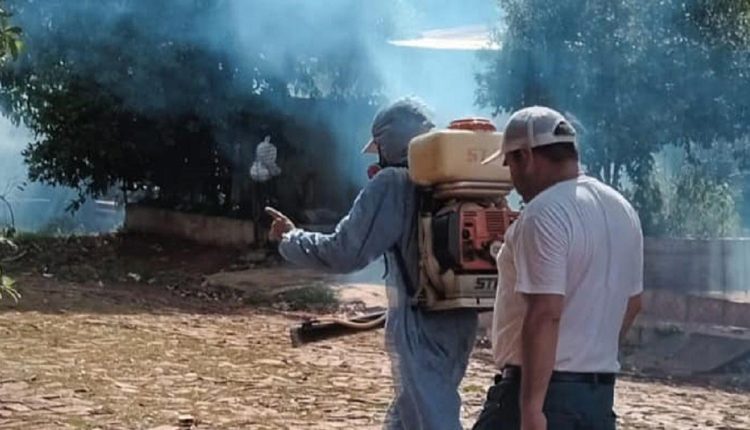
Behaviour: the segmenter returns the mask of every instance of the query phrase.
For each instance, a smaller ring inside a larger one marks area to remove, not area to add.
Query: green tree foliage
[[[21,296],[16,289],[15,282],[12,278],[5,275],[1,266],[0,267],[0,301],[5,297],[11,297],[16,303]]]
[[[678,177],[672,191],[669,195],[671,205],[665,215],[665,233],[672,236],[687,236],[705,238],[715,236],[726,237],[738,233],[739,221],[734,194],[728,184],[719,182],[699,170],[692,168],[685,168]]]
[[[231,170],[248,166],[234,166],[232,145],[237,141],[274,132],[284,123],[306,121],[288,108],[297,99],[324,99],[368,104],[379,97],[380,83],[363,47],[371,41],[355,37],[363,26],[371,29],[376,38],[389,31],[384,7],[364,6],[354,14],[355,22],[336,22],[338,15],[324,16],[335,22],[311,19],[306,14],[330,10],[304,1],[291,8],[286,2],[226,0],[153,1],[149,0],[119,0],[115,2],[54,0],[14,0],[14,12],[26,31],[27,54],[21,56],[16,66],[0,72],[0,99],[7,114],[30,127],[37,136],[25,152],[31,179],[80,189],[80,197],[101,195],[117,185],[129,190],[157,189],[160,199],[175,205],[184,200],[225,208],[231,185]],[[284,139],[277,139],[284,154]]]
[[[573,0],[550,2],[539,0],[498,0],[505,13],[505,19],[497,35],[504,49],[487,57],[487,69],[478,76],[480,87],[478,102],[502,112],[533,104],[545,104],[572,115],[580,122],[583,161],[588,172],[619,188],[633,187],[632,198],[644,221],[644,229],[650,233],[659,233],[658,212],[664,206],[658,201],[663,197],[654,181],[654,155],[665,145],[672,144],[687,148],[713,145],[717,142],[728,142],[715,150],[726,152],[737,150],[731,143],[750,132],[750,40],[748,36],[750,4],[747,0],[667,0],[656,3],[646,0],[627,0],[616,2]],[[740,149],[735,157],[745,157],[746,152]],[[696,201],[712,204],[711,198]]]
[[[17,58],[21,51],[23,44],[21,37],[22,31],[20,27],[12,25],[10,21],[11,14],[7,9],[4,3],[4,1],[0,0],[0,66],[9,57],[13,59]]]
[[[672,237],[691,237],[696,238],[729,237],[740,233],[740,220],[737,206],[740,199],[734,181],[724,175],[717,175],[711,171],[711,165],[706,163],[694,163],[682,161],[674,168],[668,169],[658,160],[650,175],[646,186],[636,189],[628,189],[631,200],[633,191],[645,193],[647,205],[641,212],[642,222],[650,226],[661,235]],[[662,153],[657,159],[664,159]]]
[[[0,284],[0,300],[2,300],[4,295],[9,297],[13,299],[17,302],[20,297],[20,295],[17,291],[15,287],[15,283],[13,279],[6,276],[2,276],[2,281]]]
[[[2,67],[8,58],[16,59],[20,53],[23,46],[21,38],[22,32],[21,28],[11,24],[10,19],[11,15],[7,10],[4,2],[0,0],[0,67]],[[5,275],[2,267],[0,264],[0,301],[5,297],[10,297],[17,301],[20,295],[15,288],[15,283],[13,279]],[[4,195],[0,195],[0,203],[7,205],[12,218],[12,209],[9,204]],[[7,243],[12,244],[8,239],[0,236],[0,245]],[[11,220],[10,234],[13,235],[13,223]]]

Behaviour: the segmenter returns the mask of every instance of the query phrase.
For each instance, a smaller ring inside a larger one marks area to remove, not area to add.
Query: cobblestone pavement
[[[136,306],[122,298],[115,303],[105,301],[107,287],[66,284],[40,279],[49,284],[41,295],[27,294],[19,306],[1,305],[0,314],[0,429],[175,429],[180,415],[191,415],[202,429],[303,429],[378,428],[391,393],[387,359],[382,348],[382,329],[292,349],[287,331],[293,320],[282,315],[252,310],[225,312],[216,309],[162,306],[152,307],[148,299]],[[617,387],[617,408],[622,429],[750,429],[750,393],[734,393],[706,388],[641,381],[622,380]],[[469,427],[477,414],[493,371],[478,351],[463,386],[465,426]],[[100,310],[91,303],[102,303]]]

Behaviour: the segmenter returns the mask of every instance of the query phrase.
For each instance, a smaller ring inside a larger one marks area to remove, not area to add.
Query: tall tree
[[[583,161],[590,173],[617,187],[634,189],[633,197],[649,229],[657,225],[649,220],[651,212],[658,211],[659,191],[651,180],[655,155],[664,145],[675,144],[684,148],[732,141],[750,132],[750,101],[748,17],[750,2],[739,0],[696,0],[688,1],[666,0],[657,4],[646,0],[626,0],[618,2],[603,2],[588,0],[565,0],[551,3],[541,0],[498,0],[506,16],[497,34],[503,50],[488,56],[486,70],[478,76],[480,87],[478,102],[502,111],[533,104],[546,104],[572,115],[578,120],[581,131]],[[728,144],[719,150],[733,151]]]
[[[29,50],[14,67],[0,71],[0,101],[8,114],[30,127],[37,136],[25,152],[31,179],[78,188],[81,196],[100,195],[116,185],[132,189],[158,189],[159,196],[175,206],[184,200],[226,208],[231,180],[229,172],[234,166],[232,145],[238,136],[265,133],[290,120],[304,124],[307,119],[288,107],[294,99],[331,99],[367,103],[378,98],[380,83],[365,49],[369,41],[359,37],[359,27],[372,28],[375,34],[388,31],[383,8],[332,8],[333,15],[313,15],[328,13],[328,7],[295,0],[295,7],[268,0],[173,1],[119,0],[115,2],[52,0],[14,0],[14,11],[25,29]],[[335,0],[336,4],[351,6],[351,0]],[[315,16],[338,20],[337,26]]]

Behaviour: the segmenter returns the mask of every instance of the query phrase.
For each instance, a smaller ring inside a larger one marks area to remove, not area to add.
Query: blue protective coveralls
[[[290,262],[303,267],[335,273],[349,273],[362,269],[385,253],[388,270],[386,283],[389,306],[386,323],[386,347],[391,358],[396,394],[387,414],[385,428],[412,430],[461,430],[459,385],[464,375],[475,340],[477,325],[477,312],[472,310],[462,310],[427,312],[411,305],[407,285],[417,286],[419,261],[417,237],[417,189],[409,178],[407,169],[402,167],[388,167],[379,172],[358,195],[348,215],[342,219],[332,234],[314,233],[296,229],[285,234],[279,248],[281,255]],[[394,253],[395,248],[400,250],[407,273],[403,273]]]

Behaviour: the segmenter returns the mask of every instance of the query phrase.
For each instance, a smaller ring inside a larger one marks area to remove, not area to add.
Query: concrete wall
[[[750,328],[750,303],[736,302],[728,300],[683,294],[665,290],[647,290],[644,294],[644,303],[643,314],[655,320],[737,327]]]
[[[646,238],[644,245],[644,281],[646,289],[663,289],[683,293],[703,294],[708,293],[729,293],[748,291],[750,287],[750,239],[707,240]]]
[[[705,240],[646,238],[644,245],[644,282],[645,286],[643,315],[653,320],[750,328],[750,274],[750,239]],[[480,315],[480,330],[488,335],[491,325],[492,312]]]
[[[707,240],[646,238],[644,245],[644,284],[646,291],[644,298],[644,314],[656,319],[668,321],[742,327],[750,328],[750,304],[747,299],[750,288],[750,240],[744,238]]]
[[[125,223],[125,231],[131,232],[156,234],[177,237],[203,243],[222,246],[246,246],[255,243],[253,221],[184,213],[173,211],[134,205],[129,205],[126,210]]]
[[[651,321],[658,321],[691,324],[702,324],[731,327],[750,328],[750,303],[736,302],[720,299],[683,294],[665,290],[646,290],[644,294],[642,315],[646,317]],[[479,318],[479,328],[480,336],[489,336],[491,331],[492,317],[492,312],[482,312]]]

